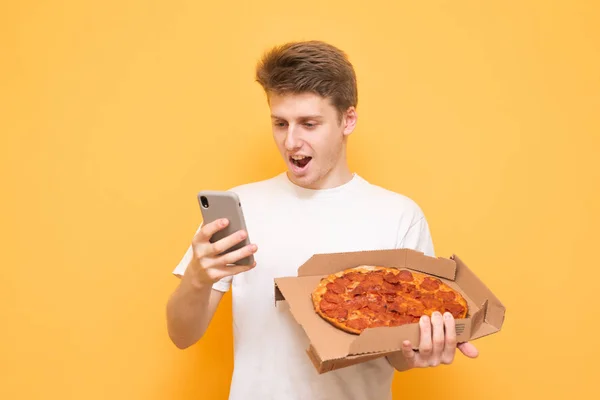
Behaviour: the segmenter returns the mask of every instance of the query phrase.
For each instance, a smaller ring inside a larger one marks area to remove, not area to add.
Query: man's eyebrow
[[[298,117],[299,120],[318,119],[322,119],[323,117],[322,115],[316,114],[314,115],[307,115]],[[278,119],[285,120],[285,118],[275,115],[271,115],[271,118],[274,119]]]

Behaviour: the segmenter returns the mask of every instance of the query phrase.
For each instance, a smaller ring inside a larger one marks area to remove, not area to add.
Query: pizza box
[[[274,278],[275,303],[284,301],[288,303],[289,310],[294,318],[302,327],[311,343],[305,351],[318,372],[323,373],[392,354],[401,351],[401,343],[408,338],[414,346],[418,346],[420,333],[418,322],[394,327],[367,328],[360,335],[344,332],[323,319],[315,312],[311,298],[311,293],[322,278],[330,274],[361,265],[374,265],[406,269],[433,275],[463,295],[468,305],[468,312],[465,318],[456,320],[457,342],[471,341],[500,331],[504,321],[505,307],[479,278],[455,255],[448,258],[426,256],[421,252],[409,249],[391,249],[340,253],[326,253],[314,255],[298,268],[297,276]]]

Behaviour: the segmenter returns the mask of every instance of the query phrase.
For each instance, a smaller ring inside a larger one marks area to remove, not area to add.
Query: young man
[[[433,256],[434,252],[427,221],[418,205],[409,198],[371,184],[348,168],[346,156],[346,143],[356,124],[357,87],[354,69],[342,51],[322,41],[293,42],[276,47],[265,54],[256,71],[257,80],[265,90],[271,113],[274,140],[287,166],[287,171],[268,179],[231,188],[241,199],[252,244],[227,255],[216,255],[242,240],[247,232],[238,232],[214,244],[209,243],[210,237],[225,226],[226,221],[219,221],[201,226],[183,258],[173,272],[182,280],[168,302],[167,313],[169,335],[176,346],[183,349],[196,343],[204,334],[225,291],[232,289],[235,362],[229,399],[361,399],[378,400],[391,399],[391,385],[394,371],[452,363],[457,348],[453,316],[436,314],[420,321],[421,339],[416,353],[409,342],[398,354],[318,375],[305,352],[308,346],[306,335],[284,306],[275,306],[273,284],[274,277],[295,276],[297,268],[315,253],[397,248],[412,248]],[[457,346],[467,357],[477,357],[477,351],[470,343],[462,343]],[[225,266],[254,253],[255,263],[249,266]]]

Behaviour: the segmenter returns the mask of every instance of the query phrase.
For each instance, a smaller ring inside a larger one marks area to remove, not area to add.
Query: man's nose
[[[287,150],[290,151],[297,149],[299,147],[300,143],[297,132],[294,126],[290,125],[286,133],[286,136],[284,144]]]

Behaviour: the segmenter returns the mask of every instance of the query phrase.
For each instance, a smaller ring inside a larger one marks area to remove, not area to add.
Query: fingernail
[[[442,316],[442,314],[440,312],[436,311],[434,313],[433,311],[432,317],[439,318],[443,317]]]
[[[448,320],[450,320],[452,318],[452,314],[448,312],[445,312],[444,314],[444,318]]]
[[[426,324],[427,323],[429,322],[429,317],[425,315],[424,314],[421,318],[421,322]]]

